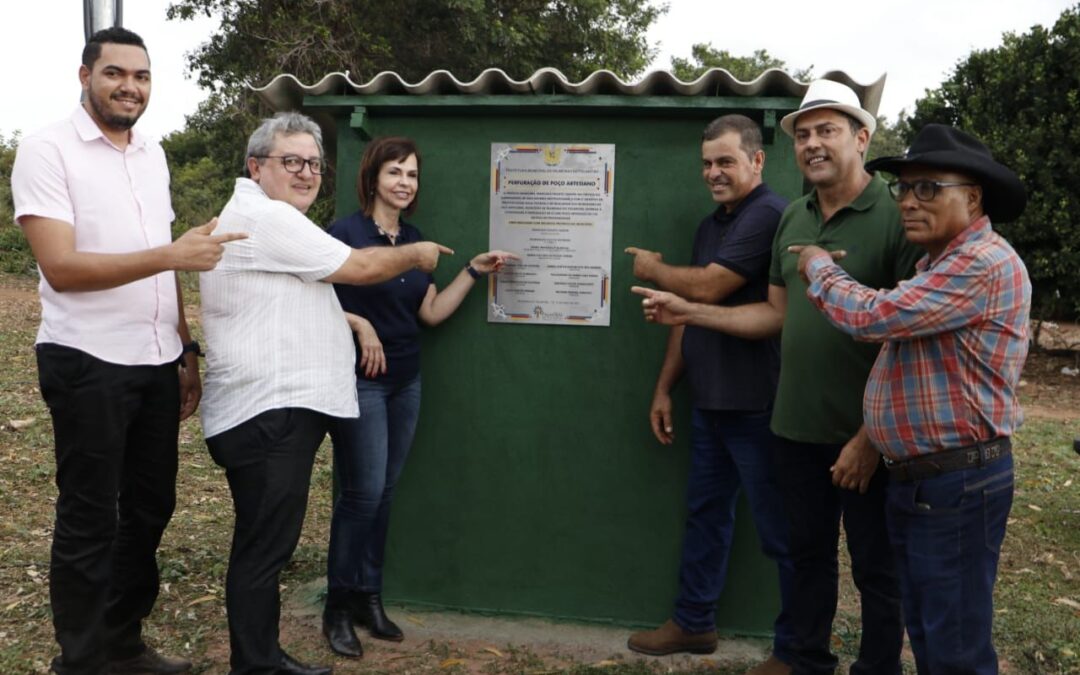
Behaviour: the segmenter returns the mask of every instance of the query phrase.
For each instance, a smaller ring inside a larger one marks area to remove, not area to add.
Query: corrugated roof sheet
[[[352,82],[347,71],[330,73],[314,84],[306,85],[290,74],[277,75],[267,86],[251,88],[275,110],[301,108],[304,95],[390,95],[413,96],[449,95],[582,95],[662,96],[802,97],[808,85],[794,79],[784,71],[771,68],[750,82],[742,82],[725,70],[712,68],[691,82],[683,82],[668,71],[651,71],[637,81],[626,82],[610,71],[604,70],[595,71],[580,82],[571,82],[556,68],[541,68],[525,80],[514,80],[501,69],[493,68],[484,71],[472,81],[462,83],[446,70],[434,71],[417,83],[408,83],[395,72],[384,71],[362,84]],[[885,81],[885,74],[870,84],[860,84],[842,71],[830,71],[821,77],[849,85],[859,96],[865,109],[876,115]]]

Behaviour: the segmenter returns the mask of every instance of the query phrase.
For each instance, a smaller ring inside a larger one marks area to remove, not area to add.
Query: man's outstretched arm
[[[630,288],[633,293],[643,296],[642,305],[645,320],[666,325],[693,325],[715,330],[746,339],[761,339],[777,335],[782,327],[787,304],[786,287],[769,285],[767,301],[730,307],[692,302],[672,293],[638,286]]]

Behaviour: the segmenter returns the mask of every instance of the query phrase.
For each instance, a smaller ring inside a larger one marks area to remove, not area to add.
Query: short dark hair
[[[143,39],[135,33],[119,26],[99,30],[93,34],[87,42],[82,53],[82,64],[92,70],[94,64],[101,55],[102,45],[107,43],[128,45],[140,47],[149,54]]]
[[[703,142],[714,140],[726,133],[733,132],[740,134],[740,147],[747,156],[752,159],[757,152],[764,150],[762,134],[759,125],[751,119],[743,115],[737,114],[728,114],[715,119],[705,127],[702,137]]]
[[[838,110],[837,111],[847,118],[853,135],[857,135],[866,125],[864,124],[854,116],[842,111]]]
[[[357,190],[360,204],[364,214],[369,216],[373,213],[375,191],[380,170],[386,162],[403,160],[412,155],[416,156],[418,177],[421,166],[421,156],[413,139],[401,136],[389,136],[374,138],[367,146],[362,157],[357,179]],[[418,205],[419,181],[412,201],[404,210],[404,215],[411,215]]]

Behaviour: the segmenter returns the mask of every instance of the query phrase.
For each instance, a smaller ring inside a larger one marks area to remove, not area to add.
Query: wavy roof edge
[[[524,80],[515,80],[499,68],[489,68],[470,82],[459,81],[447,70],[433,71],[417,83],[409,83],[393,71],[383,71],[363,84],[352,81],[347,71],[329,73],[315,84],[305,85],[292,74],[279,74],[263,87],[248,86],[275,110],[297,109],[302,106],[304,96],[349,95],[403,95],[408,96],[461,95],[575,95],[670,96],[802,97],[809,85],[778,69],[769,69],[750,82],[741,82],[725,69],[712,68],[691,82],[684,82],[665,70],[650,71],[639,80],[627,82],[608,70],[597,70],[579,82],[571,82],[556,68],[541,68]],[[883,73],[876,81],[866,84],[859,83],[842,71],[829,71],[820,77],[843,83],[853,89],[869,112],[877,114],[886,77]]]

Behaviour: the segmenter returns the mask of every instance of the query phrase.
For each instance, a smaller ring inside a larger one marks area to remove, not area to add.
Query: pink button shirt
[[[11,176],[16,221],[30,215],[63,221],[74,226],[76,250],[99,253],[126,253],[170,244],[173,215],[169,190],[169,174],[162,146],[133,131],[128,148],[119,150],[104,135],[81,105],[68,119],[30,135],[20,142]],[[57,344],[79,349],[105,361],[125,365],[158,365],[178,358],[182,346],[177,330],[179,320],[174,272],[169,271],[104,291],[59,293],[50,286],[42,274],[39,286],[43,314],[36,342]]]

